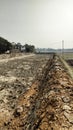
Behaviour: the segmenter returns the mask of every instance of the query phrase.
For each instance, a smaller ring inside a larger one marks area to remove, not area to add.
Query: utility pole
[[[64,40],[62,40],[62,58],[64,55]]]

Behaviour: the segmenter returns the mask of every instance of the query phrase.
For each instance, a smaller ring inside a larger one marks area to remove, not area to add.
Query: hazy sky
[[[65,42],[65,46],[66,48],[71,47],[69,48],[73,47],[73,0],[0,0],[0,36],[1,36],[7,39],[11,42],[19,42],[23,44],[27,43],[29,44],[33,44],[37,47],[44,47],[57,48],[61,48],[61,41],[64,40]]]

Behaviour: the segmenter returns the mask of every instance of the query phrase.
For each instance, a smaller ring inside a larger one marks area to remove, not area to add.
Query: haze
[[[7,39],[11,42],[21,42],[19,43],[24,44],[26,43],[35,45],[36,47],[49,48],[61,48],[61,44],[62,40],[64,40],[65,46],[65,48],[73,48],[73,0],[0,0],[0,36],[1,36]]]

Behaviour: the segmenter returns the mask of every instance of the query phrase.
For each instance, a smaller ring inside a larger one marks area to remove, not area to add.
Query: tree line
[[[27,53],[32,52],[30,53],[34,52],[35,52],[35,46],[33,45],[29,45],[27,44],[23,45],[20,43],[16,43],[14,44],[5,39],[1,37],[0,38],[0,54],[3,53],[7,52],[5,51],[10,51],[11,53],[11,50],[16,49],[20,50],[18,51],[22,51],[22,50],[26,52],[26,53],[29,52]],[[24,48],[24,49],[23,50],[23,48]]]

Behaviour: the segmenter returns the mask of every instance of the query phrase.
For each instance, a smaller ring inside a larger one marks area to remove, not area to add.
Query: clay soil
[[[3,61],[1,59],[0,66],[0,130],[73,130],[73,81],[68,74],[66,69],[61,60],[58,56],[54,55],[45,55],[41,54],[43,55],[27,55],[26,57],[22,56],[19,58],[14,58]]]

